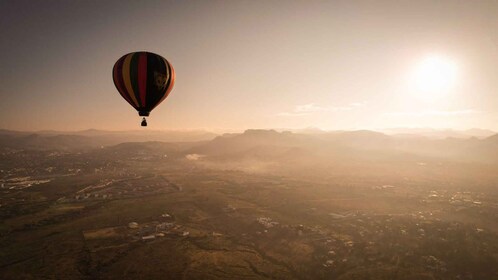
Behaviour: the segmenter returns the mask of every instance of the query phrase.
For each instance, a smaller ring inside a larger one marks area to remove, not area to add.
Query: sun
[[[416,96],[427,101],[433,101],[447,96],[455,86],[457,75],[457,64],[450,59],[443,56],[432,55],[425,58],[416,66],[413,72],[412,79],[415,89]]]

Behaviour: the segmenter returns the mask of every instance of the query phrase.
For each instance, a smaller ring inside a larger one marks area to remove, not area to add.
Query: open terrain
[[[65,145],[59,145],[57,135],[4,135],[1,141],[22,140],[2,146],[0,158],[0,274],[2,279],[335,279],[494,279],[498,277],[498,148],[497,135],[480,138],[437,138],[393,136],[368,131],[309,134],[256,130],[251,130],[241,134],[228,134],[209,140],[182,142],[143,142],[107,143],[99,137],[75,135],[63,138]]]

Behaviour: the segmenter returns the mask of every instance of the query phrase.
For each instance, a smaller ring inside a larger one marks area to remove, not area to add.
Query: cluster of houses
[[[266,228],[271,228],[275,226],[279,225],[279,223],[272,220],[271,218],[267,217],[259,217],[258,219],[257,217],[257,222],[262,225]]]
[[[185,237],[190,235],[190,231],[185,231],[182,226],[177,224],[173,221],[173,217],[167,213],[163,213],[161,217],[163,221],[155,221],[148,223],[140,224],[136,222],[131,222],[127,225],[134,240],[138,240],[147,241],[167,236]]]

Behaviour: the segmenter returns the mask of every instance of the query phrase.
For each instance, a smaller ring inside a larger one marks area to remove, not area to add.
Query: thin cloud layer
[[[386,113],[386,115],[391,116],[399,116],[420,117],[430,117],[435,116],[450,117],[455,116],[470,115],[482,113],[479,111],[471,109],[465,109],[463,110],[446,111],[436,110],[427,111],[415,112],[394,112]]]
[[[294,110],[289,112],[281,112],[276,115],[278,116],[291,117],[300,116],[304,116],[309,115],[320,112],[332,112],[349,111],[367,106],[365,102],[355,102],[345,106],[320,106],[315,103],[311,103],[300,105],[295,106]]]

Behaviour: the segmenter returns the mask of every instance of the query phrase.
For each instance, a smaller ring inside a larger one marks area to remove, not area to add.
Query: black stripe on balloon
[[[162,68],[166,81],[156,102],[154,105],[154,107],[161,103],[166,96],[169,85],[170,87],[172,77],[171,73],[171,69],[169,64],[165,58],[159,57]]]
[[[161,70],[166,80],[166,82],[163,86],[155,104],[154,105],[155,108],[163,99],[166,93],[171,77],[169,72],[167,63],[165,59],[161,57],[157,58],[160,60]]]
[[[152,55],[148,53],[147,56],[147,92],[146,96],[147,110],[150,111],[151,107],[154,103],[154,99],[156,87],[155,82],[155,71],[157,71],[157,67],[156,56]]]
[[[140,109],[144,108],[144,104],[142,104],[140,97],[139,89],[138,84],[138,58],[140,53],[133,53],[132,56],[130,63],[130,70],[129,68],[130,74],[130,79],[136,100],[137,100],[139,105],[139,109]]]
[[[152,110],[159,102],[164,94],[164,88],[159,86],[165,74],[166,69],[164,65],[160,56],[155,55],[151,54],[148,58],[148,66],[147,89],[148,87],[147,96],[147,110]]]

